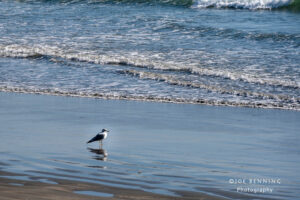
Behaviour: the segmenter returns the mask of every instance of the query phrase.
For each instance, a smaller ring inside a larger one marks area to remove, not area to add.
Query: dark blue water
[[[95,97],[114,99],[128,99],[152,101],[195,103],[215,105],[226,105],[300,110],[300,15],[296,8],[299,3],[284,0],[255,1],[251,0],[229,1],[216,0],[211,1],[63,1],[0,1],[0,91]],[[294,9],[283,9],[282,7],[295,4]]]

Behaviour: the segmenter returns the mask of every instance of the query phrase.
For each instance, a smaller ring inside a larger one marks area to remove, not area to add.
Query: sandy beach
[[[206,106],[192,105],[110,100],[10,93],[0,93],[1,126],[0,130],[1,142],[0,148],[1,162],[0,187],[1,199],[195,199],[292,199],[297,197],[298,176],[296,172],[299,166],[297,133],[299,132],[299,112],[291,111]],[[237,191],[238,186],[255,186],[251,184],[241,185],[230,181],[248,178],[259,178],[280,179],[280,184],[256,184],[255,187],[272,188],[272,192],[258,193]],[[99,143],[85,144],[88,140],[104,127],[111,130],[108,138],[104,143],[104,149],[109,156],[105,157],[99,151]]]

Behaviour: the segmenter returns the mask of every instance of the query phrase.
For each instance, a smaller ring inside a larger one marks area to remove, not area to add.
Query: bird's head
[[[108,132],[110,131],[106,129],[102,129],[102,132]]]

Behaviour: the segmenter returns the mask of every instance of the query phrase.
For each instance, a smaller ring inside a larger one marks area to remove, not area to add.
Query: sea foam
[[[291,4],[294,1],[290,0],[196,0],[196,1],[193,7],[202,8],[207,8],[211,7],[220,8],[228,8],[247,9],[272,9],[277,8]]]

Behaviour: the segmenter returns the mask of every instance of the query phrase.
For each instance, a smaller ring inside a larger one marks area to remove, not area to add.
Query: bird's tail
[[[95,141],[92,139],[90,140],[86,143],[90,143]]]
[[[87,143],[90,143],[96,141],[96,139],[98,135],[96,135],[96,136],[89,140]]]

